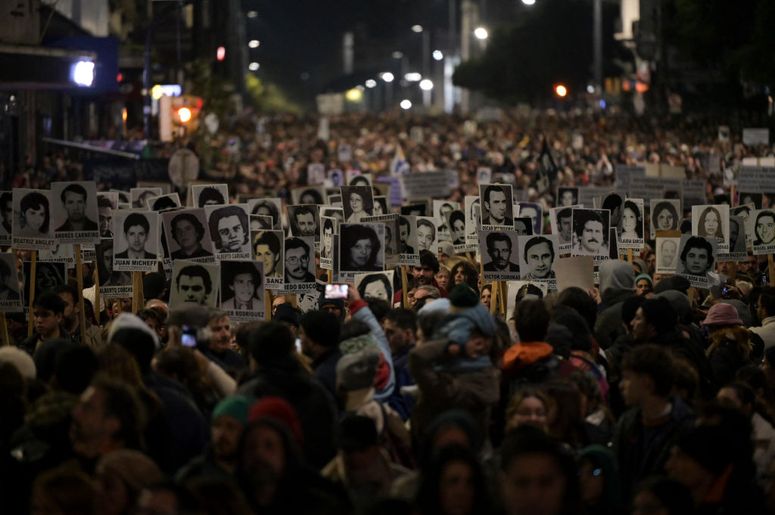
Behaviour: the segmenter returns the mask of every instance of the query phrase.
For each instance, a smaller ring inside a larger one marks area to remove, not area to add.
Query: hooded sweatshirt
[[[628,298],[634,295],[634,279],[635,275],[631,263],[619,260],[609,260],[602,263],[599,271],[602,302],[599,307],[601,312],[595,325],[595,334],[601,348],[606,349],[620,336],[625,333],[622,323],[622,303]]]

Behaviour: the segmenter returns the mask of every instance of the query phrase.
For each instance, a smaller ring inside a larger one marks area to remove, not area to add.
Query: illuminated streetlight
[[[374,79],[367,79],[365,82],[366,89],[367,88],[372,88],[376,87],[377,83]]]
[[[394,78],[395,78],[393,74],[390,72],[385,72],[380,75],[380,77],[384,82],[389,83],[393,82]]]
[[[418,82],[422,80],[422,75],[418,72],[410,72],[405,74],[404,79],[410,82]]]
[[[395,59],[400,59],[403,57],[403,53],[399,51],[396,51],[392,52],[392,57]]]
[[[416,24],[411,27],[411,30],[416,33],[420,33],[423,32],[423,28],[421,25],[417,24]]]
[[[250,71],[256,71],[260,68],[260,64],[257,62],[251,62],[248,67]]]
[[[93,61],[81,60],[71,66],[71,79],[76,85],[86,87],[91,87],[94,81],[95,71],[95,64]]]
[[[522,3],[527,6],[531,6],[535,4],[536,0],[522,0]]]
[[[444,56],[443,52],[439,50],[434,50],[432,54],[433,59],[437,61],[439,61],[443,60]]]
[[[186,107],[180,107],[177,112],[179,120],[183,123],[187,123],[191,120],[192,116],[192,113],[190,109]]]
[[[480,26],[475,29],[473,33],[476,38],[480,40],[485,40],[488,38],[489,34],[486,28]]]
[[[411,109],[412,105],[412,103],[409,99],[405,99],[401,101],[399,105],[400,105],[401,109],[406,110],[407,110]]]
[[[260,41],[256,39],[254,39],[249,41],[248,46],[251,48],[258,48],[260,45]]]
[[[420,81],[419,86],[423,91],[428,91],[432,90],[434,86],[433,82],[429,79],[424,79]]]
[[[568,92],[568,90],[566,86],[562,84],[558,84],[554,86],[554,91],[557,96],[561,98],[563,98],[567,96]]]
[[[346,91],[345,96],[346,100],[353,103],[359,103],[363,98],[363,94],[362,90],[356,87]]]
[[[256,18],[258,15],[257,11],[253,10],[247,12],[247,17],[250,18]]]

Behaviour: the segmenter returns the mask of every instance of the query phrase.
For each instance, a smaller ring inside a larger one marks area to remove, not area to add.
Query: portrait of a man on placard
[[[171,306],[179,306],[188,303],[215,307],[218,289],[218,267],[214,265],[207,265],[181,260],[173,263],[173,276],[171,288]]]
[[[66,220],[54,232],[73,232],[98,231],[99,227],[96,221],[98,217],[96,213],[97,209],[96,192],[95,197],[91,199],[86,189],[82,184],[76,183],[70,183],[65,186],[59,194],[59,199],[66,213]],[[91,210],[96,212],[91,214],[94,219],[89,217]],[[95,209],[89,209],[93,205]]]

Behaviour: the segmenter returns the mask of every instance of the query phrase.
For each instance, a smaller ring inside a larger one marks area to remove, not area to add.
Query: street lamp
[[[533,6],[536,2],[536,0],[521,0],[524,5],[529,6]]]
[[[409,82],[418,82],[422,80],[422,75],[418,72],[409,72],[404,75],[404,79]]]
[[[487,29],[481,26],[475,28],[473,32],[474,36],[479,40],[482,41],[487,39],[489,35]]]
[[[400,102],[399,106],[400,104],[401,109],[406,110],[407,110],[411,109],[412,105],[412,102],[408,99],[404,99]]]
[[[417,24],[416,24],[411,27],[411,30],[416,33],[420,33],[423,32],[423,28],[421,25]]]
[[[444,55],[442,51],[440,50],[434,50],[432,54],[433,59],[437,61],[440,61],[444,59]]]
[[[568,89],[565,85],[561,84],[556,84],[554,87],[554,91],[556,95],[560,98],[564,98],[566,97],[568,93]]]
[[[258,15],[257,11],[253,10],[247,12],[247,17],[250,18],[256,18]]]
[[[383,72],[380,76],[380,77],[384,82],[389,83],[393,82],[394,78],[395,78],[393,74],[390,72]]]
[[[365,86],[370,89],[376,87],[377,83],[374,79],[367,79],[365,82]]]
[[[258,48],[260,45],[260,41],[256,39],[254,39],[249,41],[248,46],[251,48]]]
[[[429,79],[424,79],[420,81],[419,85],[420,89],[424,91],[428,91],[432,90],[434,86],[433,82]]]
[[[403,53],[400,51],[395,51],[391,54],[394,59],[400,59],[403,57]]]
[[[257,62],[251,62],[248,67],[250,71],[256,71],[260,68],[260,64]]]

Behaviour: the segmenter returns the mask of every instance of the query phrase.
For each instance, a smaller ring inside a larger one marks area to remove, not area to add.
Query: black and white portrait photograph
[[[373,216],[373,191],[371,187],[359,185],[360,186],[347,186],[341,188],[342,194],[342,201],[345,218],[346,223],[355,223],[363,221],[363,218]]]
[[[263,320],[265,313],[263,269],[263,263],[258,261],[221,261],[220,266],[221,275],[220,282],[221,303],[219,308],[226,312],[233,321]]]
[[[715,240],[720,252],[726,252],[729,247],[729,206],[726,204],[719,204],[715,205],[696,205],[692,206],[692,235],[706,238],[710,240]]]
[[[252,259],[250,236],[249,210],[247,204],[232,204],[224,206],[208,206],[204,208],[215,250],[216,257],[220,260],[243,260]]]
[[[559,248],[561,254],[569,253],[571,249],[573,241],[572,211],[573,207],[559,207],[550,209],[550,219],[551,233],[557,235]]]
[[[168,249],[171,259],[175,260],[180,259],[206,261],[213,261],[214,257],[213,245],[210,234],[209,226],[206,220],[205,210],[201,208],[192,208],[182,210],[165,212],[161,214]]]
[[[610,214],[608,210],[600,209],[572,209],[573,244],[571,253],[575,256],[595,256],[600,258],[609,257],[609,240]]]
[[[263,263],[263,272],[267,289],[281,289],[284,282],[284,270],[283,247],[284,236],[282,231],[272,230],[252,232],[252,238],[255,260],[259,262]]]
[[[62,244],[54,243],[51,248],[39,250],[38,255],[38,259],[42,261],[65,263],[67,269],[72,269],[75,265],[75,257],[73,244]]]
[[[260,215],[271,216],[273,221],[273,229],[278,230],[282,229],[281,207],[282,203],[280,198],[262,198],[260,199],[250,199],[247,202],[251,215]]]
[[[415,222],[416,217],[410,216],[399,216],[399,231],[400,253],[406,255],[416,255],[420,252],[417,249],[417,236]]]
[[[154,272],[158,270],[157,257],[160,252],[160,220],[159,213],[145,210],[119,210],[114,213],[113,220],[113,258],[114,262],[113,269],[117,271],[141,271]]]
[[[610,227],[618,228],[619,226],[624,200],[621,194],[613,192],[615,193],[610,193],[604,196],[602,200],[602,204],[601,208],[604,210],[608,210],[610,214]]]
[[[131,272],[121,271],[117,271],[113,269],[113,239],[102,239],[100,243],[95,246],[98,274],[100,286],[100,293],[108,297],[124,297],[131,296],[132,292],[132,277]]]
[[[400,214],[407,216],[428,216],[430,212],[427,202],[411,202],[413,203],[404,204],[400,206]]]
[[[182,206],[178,192],[174,193],[170,193],[147,199],[145,207],[149,210],[159,212],[178,208]]]
[[[268,230],[273,230],[273,221],[271,216],[263,215],[258,215],[250,214],[250,228],[251,232],[255,231]]]
[[[519,278],[519,263],[517,234],[513,231],[487,231],[483,230],[479,232],[480,252],[483,265],[484,279],[489,280],[511,280]]]
[[[38,298],[44,292],[52,291],[65,284],[67,279],[65,263],[60,263],[37,261],[35,273],[34,298]],[[29,303],[31,291],[31,263],[27,261],[23,262],[24,284],[24,296],[25,302]]]
[[[346,172],[347,186],[372,186],[373,182],[371,174],[366,173],[364,174],[357,170],[348,170]]]
[[[656,273],[671,274],[676,273],[679,260],[679,256],[678,252],[681,242],[681,237],[658,237],[656,240]]]
[[[445,200],[433,200],[433,216],[437,224],[437,238],[439,242],[452,241],[451,231],[448,222],[449,217],[452,212],[460,209],[459,203]]]
[[[173,264],[172,278],[170,286],[170,307],[174,309],[182,308],[189,304],[196,304],[215,308],[217,304],[220,278],[218,264],[207,264],[184,260],[175,260]]]
[[[338,188],[342,186],[346,185],[345,178],[345,174],[342,170],[338,169],[331,169],[326,174],[326,179],[325,184],[330,187],[334,187]]]
[[[327,270],[333,270],[333,266],[334,250],[333,243],[337,228],[337,224],[335,219],[330,217],[321,217],[320,238],[320,268]]]
[[[0,191],[0,245],[9,245],[11,241],[13,218],[13,200],[11,191]]]
[[[20,278],[17,270],[16,255],[13,253],[0,253],[0,312],[19,312],[23,310],[23,298],[21,292]]]
[[[54,228],[54,236],[60,243],[94,243],[99,241],[98,208],[96,186],[93,181],[80,181],[78,182],[55,182],[51,184],[52,214],[52,221]]]
[[[427,250],[435,255],[438,253],[438,241],[437,222],[435,218],[431,217],[424,217],[418,216],[414,218],[416,223],[415,231],[417,243],[417,251],[418,253],[423,250]]]
[[[570,207],[578,205],[579,193],[579,189],[576,187],[558,187],[557,196],[557,200],[556,205],[559,207]]]
[[[17,256],[13,253],[0,253],[0,311],[6,312],[9,311],[18,311],[14,309],[9,310],[4,308],[19,306],[20,309],[22,299],[19,273],[17,269]]]
[[[291,190],[291,198],[293,204],[322,205],[325,204],[326,199],[325,192],[325,188],[321,186],[317,187],[306,186],[308,187],[295,188]]]
[[[355,274],[355,286],[362,299],[376,299],[386,301],[389,305],[393,305],[393,271],[388,271],[384,272]]]
[[[319,210],[318,205],[310,204],[304,205],[291,205],[287,206],[288,218],[291,235],[301,237],[312,237],[318,240],[319,236]]]
[[[228,184],[197,184],[191,186],[192,203],[192,207],[196,207],[203,208],[209,206],[224,205],[229,203]]]
[[[53,223],[51,215],[51,198],[52,192],[48,190],[43,190],[15,188],[12,194],[12,200],[14,217],[12,223],[12,240],[14,248],[20,250],[38,250],[50,247],[53,243]]]
[[[533,220],[529,217],[515,217],[514,220],[514,229],[517,235],[534,235],[533,226]]]
[[[325,180],[325,165],[321,163],[310,163],[307,167],[307,183],[311,185],[316,185],[323,184]],[[307,202],[297,202],[300,203],[309,203]]]
[[[302,289],[314,288],[315,282],[315,253],[314,238],[310,237],[291,237],[284,240],[284,255],[285,273],[284,290],[291,291]]]
[[[532,234],[541,234],[543,230],[543,209],[540,204],[532,202],[518,202],[518,209],[516,213],[518,218],[530,218],[532,225]]]
[[[631,199],[627,198],[624,202],[617,229],[618,239],[618,247],[621,249],[641,249],[644,244],[644,228],[645,224],[643,199]]]
[[[119,207],[119,200],[117,192],[97,192],[98,212],[98,221],[100,238],[113,238],[112,227],[112,220],[113,214]]]
[[[380,196],[374,196],[373,216],[380,216],[390,214],[390,209],[387,196],[378,195]]]
[[[466,234],[465,211],[457,209],[450,212],[445,220],[449,231],[449,238],[453,245],[458,246],[462,246],[466,244]]]
[[[130,189],[130,197],[131,207],[135,209],[146,209],[148,199],[159,196],[164,195],[164,190],[160,187],[136,187]]]
[[[330,193],[327,195],[328,199],[328,204],[334,208],[343,209],[343,204],[341,192],[341,188],[337,193]]]
[[[478,196],[473,196],[467,195],[464,199],[464,206],[466,233],[466,244],[478,247],[478,231],[481,225],[481,211],[480,200]]]
[[[506,313],[513,314],[516,306],[520,301],[529,299],[538,300],[543,299],[548,293],[549,283],[545,281],[526,281],[520,280],[516,281],[507,281],[507,308]]]
[[[650,199],[650,217],[651,239],[657,238],[657,231],[678,231],[682,216],[681,203],[679,199]]]
[[[697,287],[707,287],[709,282],[708,273],[713,271],[717,256],[717,241],[713,238],[708,238],[701,236],[687,235],[685,234],[680,237],[679,258],[677,266],[677,273],[689,279],[691,285]]]
[[[342,208],[333,207],[327,206],[321,206],[319,212],[321,217],[329,217],[334,218],[337,226],[344,222],[344,212]]]
[[[492,169],[489,167],[477,167],[477,184],[482,185],[490,183],[492,178]]]
[[[345,273],[383,271],[385,261],[384,224],[374,223],[348,224],[341,224],[339,229],[340,255],[340,271]]]
[[[753,205],[757,209],[761,209],[763,205],[763,193],[759,192],[755,193],[751,192],[738,192],[738,205],[744,205],[749,204]]]
[[[512,186],[507,184],[479,184],[481,207],[481,225],[482,229],[487,230],[494,228],[513,228],[513,199]]]
[[[728,253],[719,253],[719,261],[745,261],[747,258],[747,244],[748,238],[745,218],[738,216],[730,215],[729,222],[729,249]]]
[[[753,255],[763,255],[775,252],[775,209],[761,209],[753,212],[750,224],[753,228]]]
[[[551,280],[555,279],[554,264],[558,256],[558,245],[556,235],[536,235],[532,236],[518,236],[519,250],[519,268],[522,280]]]

